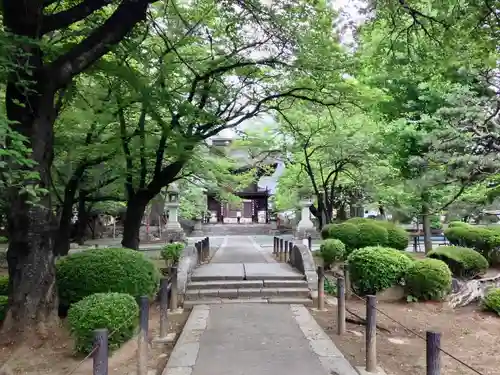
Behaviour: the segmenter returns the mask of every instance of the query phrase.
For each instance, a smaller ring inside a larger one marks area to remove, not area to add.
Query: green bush
[[[348,267],[353,288],[359,294],[375,294],[388,288],[402,281],[407,269],[412,265],[413,261],[407,256],[400,251],[394,249],[382,247],[365,247],[367,248],[358,249],[352,252],[348,258]]]
[[[378,224],[374,221],[368,222],[361,223],[357,225],[359,232],[358,244],[358,248],[361,248],[371,246],[383,246],[387,245],[388,241],[388,231],[383,227]]]
[[[466,223],[461,221],[453,221],[448,224],[448,228],[461,227],[469,227],[469,224]]]
[[[0,295],[8,295],[8,288],[9,280],[8,276],[0,276]]]
[[[320,256],[322,257],[323,261],[325,267],[330,267],[333,263],[343,261],[346,254],[346,249],[344,244],[340,240],[336,239],[327,239],[323,241],[320,247]]]
[[[349,223],[345,222],[340,224],[330,224],[326,226],[327,230],[325,239],[337,239],[341,241],[345,245],[347,253],[358,247],[359,229],[356,225]]]
[[[369,218],[359,217],[353,217],[349,219],[345,222],[357,225],[364,223],[370,222],[368,223],[377,222],[374,220]]]
[[[483,301],[482,302],[483,308],[484,308],[489,311],[496,312],[499,316],[500,314],[500,288],[491,288],[487,293]]]
[[[457,225],[449,227],[444,231],[445,236],[452,245],[471,248],[479,252],[493,264],[497,264],[500,259],[499,255],[500,245],[500,230],[496,228],[489,228],[474,226],[462,223],[466,225]]]
[[[441,246],[432,251],[427,254],[427,257],[441,260],[447,264],[453,274],[458,277],[467,278],[471,278],[485,273],[489,265],[487,259],[478,252],[472,249],[463,247],[453,246]]]
[[[123,343],[132,338],[136,330],[138,324],[139,308],[135,300],[131,295],[123,293],[97,293],[88,296],[76,303],[72,305],[68,312],[67,320],[69,324],[70,331],[75,340],[75,347],[76,351],[86,354],[91,353],[93,346],[93,333],[94,329],[107,328],[109,333],[114,332],[114,334],[109,336],[109,340],[108,345],[111,350],[116,349]]]
[[[407,295],[415,297],[420,300],[441,300],[451,291],[452,279],[452,274],[447,264],[440,260],[428,258],[426,259],[418,260],[414,261],[406,273],[405,278],[405,287]]]
[[[395,249],[402,250],[406,250],[409,244],[409,236],[407,231],[396,224],[391,222],[385,221],[378,221],[377,224],[383,227],[387,230],[388,235],[387,246]]]
[[[170,261],[174,264],[177,264],[182,254],[182,252],[185,246],[184,243],[177,242],[173,242],[166,245],[161,251],[161,257],[166,261]]]
[[[7,244],[8,242],[8,238],[4,236],[0,236],[0,244]]]
[[[68,255],[56,263],[57,284],[61,305],[68,306],[92,294],[109,292],[126,293],[134,297],[144,295],[155,296],[159,286],[160,274],[155,265],[143,254],[135,250],[120,248],[107,248],[103,249],[94,249]]]
[[[3,295],[0,295],[0,322],[2,322],[5,318],[6,312],[7,314],[8,304],[8,297]]]

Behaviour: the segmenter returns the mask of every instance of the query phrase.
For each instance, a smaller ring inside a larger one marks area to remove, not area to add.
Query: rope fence
[[[375,295],[369,295],[365,297],[359,296],[352,290],[349,280],[349,274],[346,264],[343,267],[343,275],[336,275],[337,317],[337,335],[344,335],[346,332],[346,312],[349,312],[346,307],[346,300],[352,296],[364,302],[366,306],[366,324],[365,337],[366,341],[365,350],[365,370],[369,373],[377,373],[377,362],[376,339],[377,327],[376,320],[377,312],[401,327],[409,333],[423,340],[426,344],[426,375],[441,375],[441,353],[445,354],[474,373],[480,375],[485,375],[478,370],[455,356],[441,347],[441,332],[427,331],[425,337],[402,323],[377,307],[377,300]],[[318,291],[317,306],[318,310],[324,310],[325,298],[324,288],[325,282],[325,274],[322,266],[318,266],[317,270],[318,278]]]

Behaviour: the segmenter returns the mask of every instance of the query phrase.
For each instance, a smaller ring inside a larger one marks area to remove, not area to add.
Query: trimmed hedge
[[[406,272],[413,262],[411,259],[400,251],[394,249],[383,247],[366,247],[352,252],[348,258],[348,267],[353,288],[360,295],[375,294],[399,283],[403,278]]]
[[[451,291],[452,283],[452,274],[447,264],[442,261],[437,259],[427,258],[428,259],[417,260],[412,263],[405,276],[405,287],[407,295],[413,296],[420,300],[441,300]]]
[[[76,303],[72,305],[68,312],[67,322],[69,323],[70,331],[75,340],[75,347],[76,351],[86,354],[91,353],[93,346],[93,330],[107,327],[109,333],[114,332],[114,334],[109,336],[109,341],[108,343],[110,350],[119,348],[121,344],[132,338],[136,330],[138,324],[139,308],[135,300],[131,295],[123,293],[97,293],[88,296]]]
[[[340,224],[330,224],[324,227],[322,231],[322,236],[324,233],[324,239],[337,239],[341,241],[345,246],[348,253],[358,247],[358,241],[360,234],[358,227],[356,225],[349,223],[345,222]]]
[[[383,246],[387,245],[388,241],[388,232],[386,229],[375,222],[365,222],[361,223],[357,226],[359,231],[358,247],[361,248],[371,246]]]
[[[388,221],[377,221],[376,223],[386,229],[388,234],[387,246],[395,249],[402,250],[406,250],[409,244],[409,237],[408,232],[404,229],[393,223]]]
[[[452,225],[450,225],[444,232],[445,237],[447,238],[452,245],[472,248],[480,253],[489,260],[492,264],[496,264],[500,262],[500,230],[496,228],[490,228],[474,226],[464,223]]]
[[[488,291],[482,303],[484,309],[494,312],[500,315],[500,288],[493,288]]]
[[[145,295],[154,297],[159,287],[160,273],[154,264],[143,254],[135,250],[120,248],[108,248],[104,249],[93,249],[69,255],[61,259],[56,265],[56,278],[61,306],[68,306],[92,294],[108,292],[127,293],[134,297]]]
[[[320,247],[320,251],[319,252],[322,259],[325,267],[330,267],[333,263],[343,261],[345,257],[346,253],[346,248],[344,244],[340,240],[336,239],[327,239],[323,241]]]
[[[448,224],[448,228],[461,227],[467,227],[470,225],[466,223],[461,221],[453,221]]]
[[[8,297],[3,295],[0,295],[0,322],[2,322],[5,318],[7,312],[8,306]]]
[[[8,295],[8,288],[9,280],[8,276],[0,276],[0,295]]]
[[[458,277],[465,278],[472,278],[485,273],[489,265],[487,259],[478,252],[472,249],[463,247],[453,246],[441,246],[427,254],[427,257],[441,260],[447,264],[453,274]]]

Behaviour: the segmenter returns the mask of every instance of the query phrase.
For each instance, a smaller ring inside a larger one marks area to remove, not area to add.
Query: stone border
[[[290,307],[292,314],[305,337],[309,341],[309,345],[311,349],[318,357],[321,364],[328,374],[354,375],[358,375],[358,373],[345,358],[341,352],[315,320],[304,305],[298,305],[292,304]]]
[[[165,368],[162,373],[162,375],[190,375],[192,372],[198,356],[200,345],[200,340],[202,335],[206,329],[210,311],[209,305],[198,305],[194,307],[172,352]]]
[[[294,244],[293,248],[291,253],[290,262],[293,267],[297,269],[305,275],[308,283],[308,286],[313,296],[318,289],[318,277],[317,272],[315,268],[315,264],[311,250],[306,246],[302,244]]]

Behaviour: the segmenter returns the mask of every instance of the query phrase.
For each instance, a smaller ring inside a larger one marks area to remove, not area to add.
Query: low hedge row
[[[449,268],[454,275],[461,278],[472,278],[485,273],[489,265],[487,259],[477,251],[469,248],[456,246],[442,246],[433,250],[427,254],[427,257],[441,260],[446,263]]]
[[[491,288],[487,293],[482,303],[484,308],[489,311],[494,312],[500,315],[500,288]]]
[[[500,229],[474,226],[461,222],[452,222],[444,232],[444,234],[448,240],[452,245],[471,248],[479,252],[493,264],[500,264]]]

